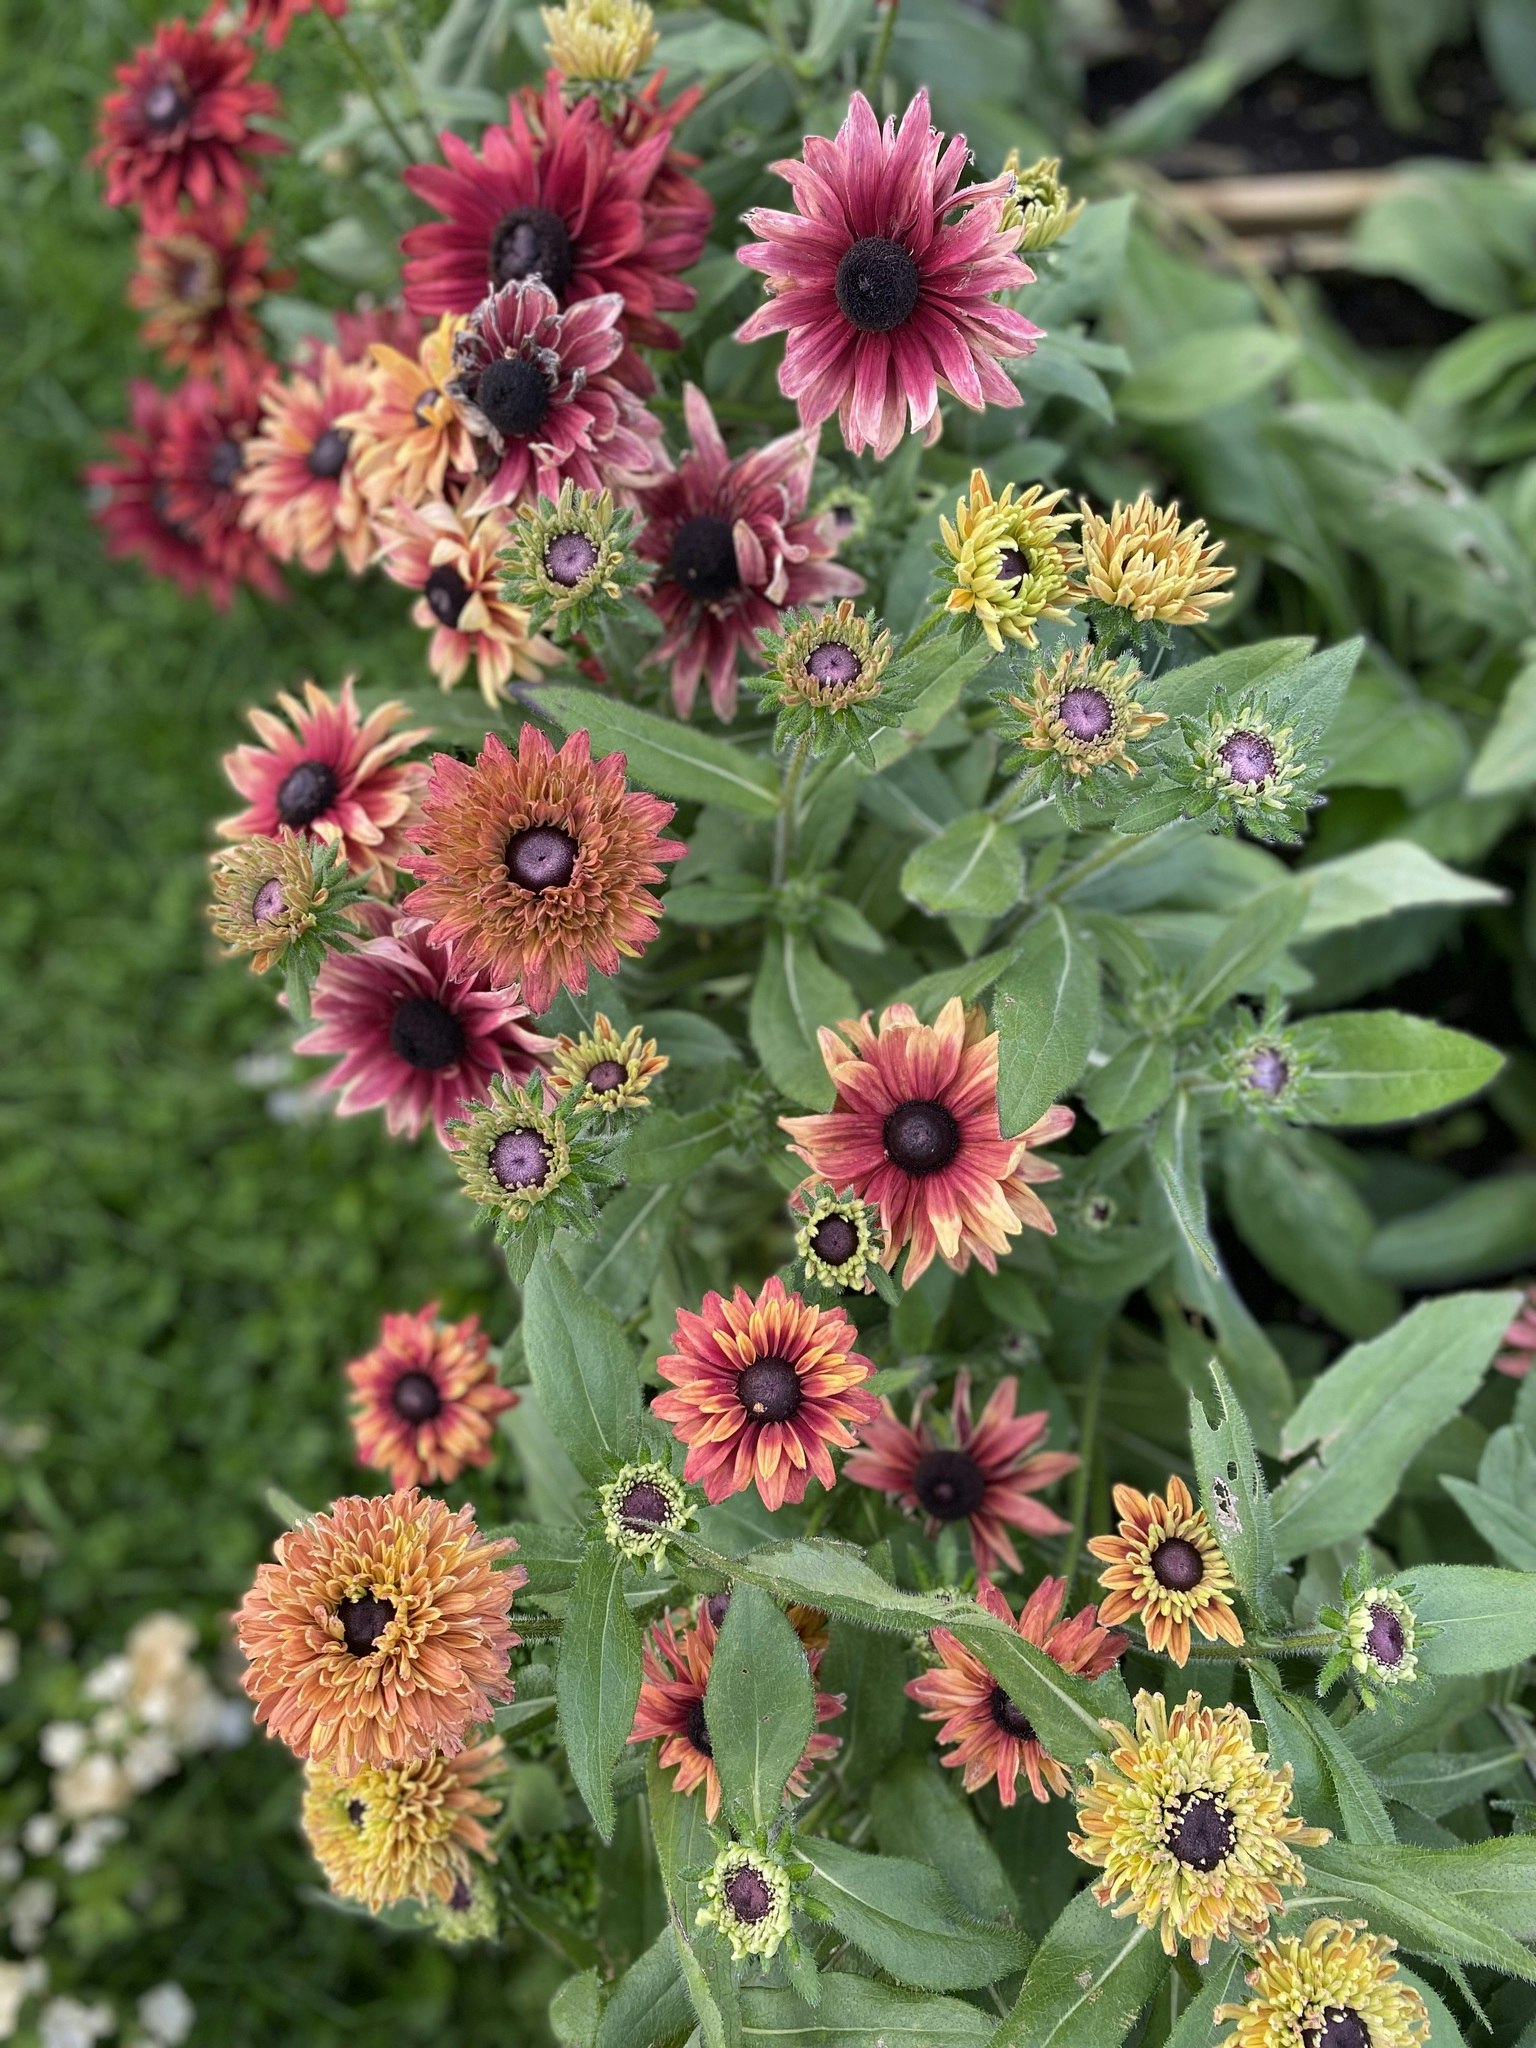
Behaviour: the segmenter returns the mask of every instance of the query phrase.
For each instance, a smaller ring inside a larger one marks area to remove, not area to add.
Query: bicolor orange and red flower
[[[852,1191],[880,1210],[887,1267],[909,1246],[902,1282],[909,1288],[937,1256],[962,1273],[974,1257],[990,1272],[1022,1226],[1054,1234],[1055,1223],[1033,1186],[1059,1178],[1060,1169],[1036,1157],[1036,1148],[1064,1136],[1074,1125],[1072,1110],[1055,1106],[1019,1137],[1003,1137],[998,1116],[998,1035],[987,1032],[984,1013],[952,998],[929,1027],[908,1004],[893,1004],[873,1027],[870,1014],[818,1033],[823,1058],[837,1094],[830,1112],[779,1120],[815,1178]]]
[[[451,477],[460,486],[475,475],[475,444],[446,389],[454,374],[453,338],[458,322],[446,314],[410,354],[379,340],[368,346],[368,397],[363,407],[340,416],[336,424],[351,436],[351,453],[357,482],[371,509],[378,510],[402,502],[413,508],[444,497]]]
[[[976,1655],[947,1630],[935,1629],[929,1638],[940,1663],[906,1685],[906,1693],[923,1707],[923,1719],[939,1722],[937,1742],[955,1745],[941,1760],[946,1767],[963,1769],[963,1789],[972,1794],[994,1780],[1005,1808],[1016,1802],[1018,1776],[1022,1771],[1036,1802],[1067,1795],[1072,1785],[1069,1770],[1048,1752],[1024,1709],[1011,1699]],[[1016,1620],[1005,1597],[983,1578],[976,1595],[981,1605],[1069,1673],[1092,1680],[1113,1668],[1129,1639],[1098,1626],[1091,1603],[1069,1618],[1061,1618],[1068,1585],[1063,1578],[1046,1577],[1029,1597]]]
[[[248,1664],[242,1681],[255,1706],[255,1719],[299,1756],[328,1762],[341,1777],[462,1751],[470,1726],[490,1720],[495,1704],[513,1697],[508,1658],[517,1638],[508,1621],[513,1593],[527,1578],[522,1567],[502,1563],[517,1544],[511,1539],[483,1540],[468,1506],[455,1512],[411,1488],[378,1498],[346,1497],[277,1539],[273,1563],[260,1565],[235,1619],[239,1644]]]
[[[721,1788],[703,1706],[717,1638],[717,1626],[707,1602],[700,1605],[696,1618],[670,1611],[653,1625],[643,1647],[643,1676],[630,1743],[660,1740],[658,1761],[663,1768],[676,1769],[675,1790],[686,1795],[704,1787],[706,1819],[713,1824],[720,1808]],[[818,1690],[815,1694],[815,1726],[801,1759],[787,1779],[785,1795],[790,1802],[805,1796],[812,1765],[837,1753],[841,1739],[816,1730],[845,1710],[845,1698]],[[813,1680],[820,1660],[818,1651],[807,1652]]]
[[[421,594],[410,612],[414,624],[429,632],[428,665],[444,689],[453,689],[473,660],[481,693],[490,706],[503,705],[511,679],[531,681],[563,658],[552,642],[530,631],[530,613],[502,595],[507,580],[503,557],[511,538],[506,514],[428,501],[415,510],[401,502],[375,520],[379,564],[393,581]]]
[[[140,335],[145,345],[162,353],[168,363],[200,372],[223,366],[232,358],[265,360],[265,335],[252,310],[266,294],[289,283],[291,274],[270,269],[270,240],[263,231],[242,236],[237,210],[225,203],[138,238],[137,267],[127,286],[128,303],[145,315]]]
[[[593,762],[586,730],[571,734],[557,753],[535,726],[523,725],[516,755],[492,734],[472,767],[438,753],[416,835],[421,850],[401,863],[420,883],[408,902],[412,913],[434,919],[433,933],[502,987],[517,982],[535,1015],[546,1010],[562,987],[583,993],[591,968],[610,976],[654,939],[662,906],[649,887],[662,879],[662,863],[682,857],[684,844],[661,836],[676,807],[625,783],[625,756],[615,752]]]
[[[411,842],[419,797],[427,778],[427,767],[400,758],[431,734],[428,728],[399,729],[408,712],[400,702],[385,703],[364,717],[358,709],[350,676],[335,702],[311,681],[305,683],[302,701],[285,692],[276,699],[282,717],[259,707],[247,712],[260,744],[244,743],[223,758],[224,771],[247,808],[218,823],[217,830],[226,840],[275,835],[283,825],[308,837],[337,842],[354,873],[373,872],[386,894],[401,855]]]
[[[517,1393],[500,1385],[490,1353],[490,1341],[473,1314],[454,1324],[440,1321],[435,1300],[414,1313],[384,1314],[375,1345],[345,1368],[352,1389],[351,1416],[359,1462],[385,1473],[396,1491],[412,1485],[453,1482],[469,1467],[484,1467],[490,1460],[497,1416],[517,1404]]]
[[[1135,1618],[1143,1624],[1149,1649],[1182,1667],[1189,1657],[1191,1622],[1206,1639],[1221,1638],[1236,1647],[1244,1643],[1243,1631],[1229,1597],[1235,1584],[1203,1509],[1194,1501],[1182,1479],[1175,1475],[1168,1482],[1166,1498],[1144,1494],[1129,1485],[1116,1485],[1112,1491],[1120,1532],[1090,1539],[1088,1550],[1109,1567],[1099,1577],[1109,1597],[1100,1605],[1100,1619],[1109,1624]]]
[[[261,431],[248,446],[239,486],[247,499],[246,519],[280,561],[296,560],[310,573],[324,572],[339,551],[350,572],[360,574],[374,549],[366,506],[351,457],[349,432],[338,422],[367,403],[368,377],[365,365],[344,362],[338,350],[327,344],[314,360],[313,375],[297,369],[267,387]]]
[[[226,201],[236,219],[243,219],[258,172],[252,158],[283,150],[281,139],[252,123],[281,114],[280,100],[273,86],[250,79],[257,51],[240,36],[219,32],[213,25],[221,10],[217,0],[198,24],[179,19],[162,23],[144,46],[115,71],[118,89],[104,97],[99,116],[99,140],[91,159],[105,171],[107,204],[140,207],[145,228],[158,232],[173,225],[184,198],[198,209]]]
[[[971,1421],[970,1374],[963,1368],[957,1375],[947,1434],[937,1438],[924,1411],[934,1389],[925,1387],[914,1402],[909,1423],[902,1424],[888,1398],[881,1401],[881,1413],[859,1430],[860,1446],[844,1467],[848,1479],[897,1497],[908,1513],[923,1513],[931,1537],[946,1523],[966,1522],[978,1573],[987,1577],[1003,1564],[1016,1573],[1023,1569],[1008,1531],[1011,1526],[1038,1537],[1065,1533],[1068,1522],[1032,1496],[1075,1469],[1080,1459],[1073,1453],[1039,1449],[1050,1421],[1044,1409],[1016,1416],[1017,1380],[1011,1375],[998,1382],[976,1422]]]
[[[858,1333],[841,1310],[810,1306],[773,1275],[755,1300],[740,1286],[729,1301],[716,1292],[706,1293],[699,1313],[679,1310],[672,1353],[658,1358],[656,1371],[671,1385],[651,1403],[651,1413],[670,1423],[687,1450],[684,1479],[702,1485],[711,1503],[755,1485],[768,1508],[802,1500],[812,1476],[829,1488],[836,1481],[831,1448],[850,1449],[856,1440],[847,1425],[868,1423],[879,1411],[874,1397],[861,1390],[874,1368],[855,1348]]]

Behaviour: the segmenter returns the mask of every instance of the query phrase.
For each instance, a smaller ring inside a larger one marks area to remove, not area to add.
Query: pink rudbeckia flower
[[[485,1097],[493,1075],[521,1086],[537,1071],[552,1041],[536,1032],[518,990],[492,987],[486,974],[471,969],[430,938],[430,922],[377,904],[364,904],[357,914],[373,937],[356,952],[329,955],[316,981],[312,1004],[314,1025],[294,1047],[303,1054],[342,1056],[320,1085],[339,1094],[338,1115],[354,1115],[382,1106],[390,1133],[416,1136],[430,1119],[445,1144],[447,1122],[462,1115],[467,1104]]]
[[[759,240],[737,251],[741,262],[766,274],[770,300],[740,327],[736,339],[747,343],[781,331],[788,336],[779,389],[798,404],[802,424],[813,428],[837,412],[848,450],[890,456],[909,427],[932,441],[939,432],[938,392],[944,389],[972,410],[1020,405],[1020,393],[998,361],[1029,354],[1042,331],[995,297],[1034,280],[1017,251],[1017,237],[1001,226],[1006,179],[960,188],[969,153],[963,135],[945,141],[931,125],[927,92],[919,90],[900,121],[880,125],[868,101],[857,91],[837,138],[806,137],[803,158],[771,166],[791,187],[797,211],[753,208],[744,219]]]

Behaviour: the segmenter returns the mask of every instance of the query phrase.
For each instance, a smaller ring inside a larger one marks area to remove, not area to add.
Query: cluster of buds
[[[605,1159],[606,1140],[577,1124],[574,1110],[545,1091],[541,1077],[524,1089],[497,1075],[490,1083],[489,1100],[468,1105],[465,1117],[447,1124],[452,1157],[466,1193],[491,1221],[515,1285],[525,1281],[537,1251],[564,1228],[589,1236],[596,1224],[596,1194],[618,1178]]]
[[[643,1566],[659,1563],[671,1538],[691,1525],[694,1513],[688,1489],[658,1460],[625,1463],[596,1493],[603,1534],[613,1551]]]
[[[586,632],[605,608],[618,604],[644,581],[643,570],[631,551],[635,521],[633,512],[617,508],[610,492],[583,490],[566,479],[554,501],[541,495],[536,505],[521,505],[503,559],[506,598],[528,611],[531,633],[556,625],[568,635]]]
[[[842,599],[835,608],[791,610],[782,615],[780,630],[760,632],[767,673],[749,683],[776,714],[774,745],[781,748],[804,738],[815,756],[846,744],[867,767],[875,766],[870,744],[872,734],[900,718],[900,699],[886,674],[892,651],[889,633],[870,616],[858,614],[851,599]]]
[[[1321,1608],[1318,1620],[1335,1634],[1335,1646],[1318,1673],[1318,1690],[1321,1695],[1343,1679],[1348,1679],[1369,1711],[1377,1707],[1378,1697],[1412,1685],[1418,1677],[1417,1646],[1437,1632],[1419,1623],[1411,1605],[1412,1586],[1395,1588],[1372,1583],[1370,1557],[1364,1556],[1342,1581],[1339,1605]]]

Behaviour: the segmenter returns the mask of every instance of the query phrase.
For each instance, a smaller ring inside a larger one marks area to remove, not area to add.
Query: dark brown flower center
[[[999,554],[996,573],[999,580],[1017,592],[1025,579],[1031,572],[1031,561],[1028,553],[1019,547],[1011,545],[1002,549]]]
[[[741,1865],[727,1878],[722,1888],[724,1900],[737,1920],[748,1925],[758,1923],[773,1910],[774,1893],[761,1874],[750,1865]]]
[[[1000,1686],[993,1686],[989,1701],[991,1717],[998,1728],[1010,1736],[1021,1741],[1037,1741],[1038,1736],[1032,1722]]]
[[[575,268],[573,245],[565,221],[557,214],[540,206],[521,207],[505,215],[492,234],[489,251],[489,271],[497,286],[537,276],[557,299],[562,301],[572,282]]]
[[[1219,748],[1219,756],[1229,769],[1233,781],[1247,788],[1255,788],[1263,784],[1274,772],[1277,758],[1272,743],[1261,733],[1245,730],[1232,732]]]
[[[840,689],[850,687],[860,676],[862,664],[852,649],[840,642],[829,641],[813,649],[806,660],[806,670],[816,682],[825,688]]]
[[[389,1034],[391,1050],[402,1060],[415,1069],[434,1071],[449,1067],[463,1054],[466,1037],[458,1017],[442,1003],[430,997],[412,996],[400,1003],[395,1012]]]
[[[251,914],[254,921],[260,923],[271,921],[281,915],[286,906],[281,883],[276,877],[270,877],[258,887],[251,906]]]
[[[468,1881],[461,1876],[455,1882],[448,1904],[450,1910],[459,1913],[467,1912],[473,1903],[473,1891]]]
[[[1089,742],[1102,738],[1113,725],[1113,707],[1109,698],[1104,692],[1092,687],[1076,687],[1065,692],[1060,701],[1058,715],[1069,736],[1079,742]]]
[[[498,433],[511,440],[532,436],[543,423],[550,409],[550,390],[540,366],[524,357],[494,359],[479,376],[474,391],[474,403]]]
[[[573,588],[591,573],[599,558],[598,548],[586,534],[573,531],[554,536],[548,544],[544,559],[546,572],[552,581],[564,588]]]
[[[1374,1662],[1385,1668],[1394,1668],[1402,1661],[1406,1646],[1405,1632],[1400,1617],[1384,1604],[1376,1604],[1369,1609],[1370,1623],[1365,1642],[1367,1652]]]
[[[336,427],[328,427],[318,436],[309,453],[306,466],[316,480],[333,480],[339,477],[346,461],[350,442],[350,434]]]
[[[361,1828],[366,1816],[366,1805],[360,1798],[353,1798],[348,1802],[346,1810],[349,1821],[355,1828]]]
[[[342,1626],[346,1650],[354,1657],[362,1657],[371,1653],[397,1612],[393,1603],[376,1597],[371,1593],[360,1598],[341,1600],[335,1612]]]
[[[1246,1077],[1249,1086],[1270,1099],[1278,1097],[1284,1090],[1290,1078],[1289,1066],[1281,1052],[1274,1047],[1259,1047],[1248,1062]]]
[[[703,1697],[691,1701],[687,1712],[685,1732],[689,1741],[695,1750],[707,1758],[712,1758],[713,1750],[705,1718]]]
[[[1371,2035],[1365,2022],[1354,2009],[1347,2007],[1327,2007],[1323,2010],[1321,2026],[1303,2030],[1302,2038],[1305,2048],[1371,2048]]]
[[[916,1100],[900,1104],[884,1120],[883,1139],[886,1156],[904,1172],[919,1177],[935,1174],[950,1165],[960,1151],[961,1137],[959,1124],[946,1106],[934,1100]]]
[[[1204,1562],[1198,1547],[1183,1537],[1168,1537],[1152,1551],[1149,1561],[1152,1572],[1159,1585],[1170,1590],[1186,1592],[1198,1587],[1205,1575]]]
[[[815,1256],[831,1268],[839,1268],[853,1258],[858,1249],[859,1239],[854,1225],[844,1216],[833,1214],[823,1218],[811,1235],[810,1246]]]
[[[718,1630],[722,1623],[729,1607],[731,1596],[730,1588],[709,1595],[705,1603],[705,1609],[713,1626]]]
[[[450,564],[441,564],[432,570],[423,587],[423,595],[433,615],[444,627],[455,627],[471,594],[459,571]]]
[[[487,1161],[491,1174],[504,1189],[514,1190],[541,1186],[548,1175],[551,1157],[548,1145],[538,1132],[529,1128],[518,1128],[501,1134],[491,1148]]]
[[[900,242],[878,237],[866,237],[855,242],[844,254],[837,268],[834,288],[839,307],[850,323],[865,333],[885,333],[907,322],[917,306],[920,290],[920,274],[914,258]]]
[[[622,1087],[628,1078],[627,1068],[618,1061],[609,1059],[596,1062],[587,1072],[586,1084],[590,1092],[597,1094],[606,1093]]]
[[[207,470],[208,481],[217,489],[229,489],[245,464],[243,447],[233,439],[225,437],[215,444],[209,459]]]
[[[741,1405],[753,1420],[764,1424],[784,1422],[794,1415],[800,1404],[801,1393],[799,1376],[790,1362],[778,1357],[765,1357],[755,1361],[738,1375],[736,1391]]]
[[[1168,1847],[1180,1864],[1203,1873],[1212,1872],[1232,1852],[1237,1834],[1228,1810],[1220,1801],[1208,1794],[1197,1794],[1179,1801],[1168,1815],[1166,1841]]]
[[[740,576],[731,526],[723,519],[703,514],[680,523],[673,536],[668,556],[668,570],[672,579],[699,602],[718,601],[740,587]]]
[[[290,771],[279,786],[276,803],[279,822],[295,830],[305,828],[330,807],[337,793],[338,783],[334,769],[326,761],[303,760]]]
[[[958,1450],[934,1449],[919,1460],[913,1472],[912,1490],[927,1513],[941,1521],[964,1520],[981,1506],[986,1490],[986,1479],[979,1466],[968,1454]]]
[[[408,1371],[395,1384],[392,1397],[394,1409],[406,1421],[417,1424],[431,1420],[439,1414],[443,1405],[438,1385],[430,1374],[420,1371]]]
[[[158,134],[168,133],[179,125],[190,111],[191,103],[170,79],[161,79],[148,88],[141,103],[143,117],[147,126]]]
[[[534,894],[569,884],[573,876],[579,849],[577,840],[562,828],[549,825],[525,827],[510,838],[505,849],[505,864],[511,881]]]
[[[618,1518],[622,1523],[644,1530],[653,1530],[669,1525],[673,1517],[672,1504],[665,1493],[654,1482],[642,1480],[636,1482],[628,1489],[619,1503]]]

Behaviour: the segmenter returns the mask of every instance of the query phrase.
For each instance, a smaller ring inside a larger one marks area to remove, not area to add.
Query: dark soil
[[[1422,353],[1440,348],[1475,324],[1461,313],[1435,304],[1410,284],[1400,279],[1342,270],[1312,273],[1312,281],[1335,318],[1362,347],[1373,350],[1409,350]]]

